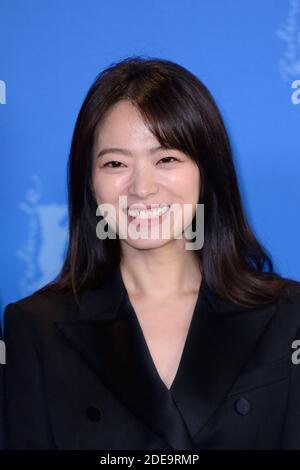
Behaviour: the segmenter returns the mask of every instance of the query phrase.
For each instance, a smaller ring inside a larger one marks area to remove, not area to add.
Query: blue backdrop
[[[0,313],[8,303],[30,294],[53,278],[60,268],[67,244],[66,167],[70,142],[75,119],[86,92],[97,74],[111,63],[133,54],[167,58],[187,67],[206,84],[214,96],[223,114],[230,135],[246,213],[258,238],[271,253],[275,268],[282,274],[300,280],[299,232],[300,168],[300,0],[254,0],[250,2],[235,0],[76,0],[0,0],[0,72],[1,250]]]

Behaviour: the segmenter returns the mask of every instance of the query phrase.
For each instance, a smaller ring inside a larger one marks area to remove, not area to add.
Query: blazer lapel
[[[274,314],[275,307],[271,306],[258,309],[245,310],[231,302],[223,300],[213,294],[203,279],[202,284],[177,373],[169,391],[160,378],[145,342],[141,329],[132,309],[118,266],[99,288],[86,290],[81,297],[81,309],[77,320],[73,322],[55,322],[71,346],[77,350],[99,377],[105,386],[134,413],[140,417],[152,430],[160,435],[172,449],[193,449],[193,437],[199,432],[223,400],[254,348],[256,343]]]
[[[228,300],[224,300],[212,293],[205,281],[198,301],[197,308],[193,317],[188,339],[185,346],[178,371],[172,386],[171,391],[184,418],[192,438],[202,430],[206,423],[222,402],[245,365],[260,337],[268,325],[277,309],[275,304],[253,309],[246,309]]]
[[[100,378],[104,385],[135,414],[137,415],[173,449],[193,449],[193,443],[182,418],[171,395],[163,384],[153,364],[149,351],[145,346],[144,339],[135,316],[131,315],[130,304],[119,268],[117,268],[101,287],[97,289],[85,291],[81,299],[82,308],[77,321],[71,322],[55,322],[71,346],[77,350]]]

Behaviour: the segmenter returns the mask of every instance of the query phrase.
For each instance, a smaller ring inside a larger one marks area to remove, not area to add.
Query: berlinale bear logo
[[[6,85],[4,81],[2,80],[0,80],[0,104],[6,104]]]

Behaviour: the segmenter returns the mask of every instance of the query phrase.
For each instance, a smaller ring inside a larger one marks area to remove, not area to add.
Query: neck
[[[202,279],[200,264],[199,258],[195,252],[183,249],[179,251],[178,246],[173,249],[167,245],[158,248],[145,250],[138,250],[127,245],[126,249],[122,251],[122,256],[120,268],[125,287],[130,295],[148,298],[158,298],[165,299],[198,292]]]

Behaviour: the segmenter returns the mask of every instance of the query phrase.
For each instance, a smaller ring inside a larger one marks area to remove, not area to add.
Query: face
[[[197,165],[188,155],[175,149],[163,149],[155,137],[147,128],[138,110],[128,100],[123,100],[113,106],[95,130],[93,150],[92,188],[98,205],[109,204],[114,208],[113,212],[105,218],[108,223],[119,236],[121,245],[125,243],[137,249],[147,249],[160,247],[168,243],[181,243],[185,238],[184,231],[191,223],[196,211],[196,205],[199,199],[200,191],[200,173]],[[128,213],[127,209],[134,206],[146,209],[148,205],[153,207],[166,206],[172,206],[159,209],[153,212],[132,212]],[[116,150],[103,151],[112,148]]]

